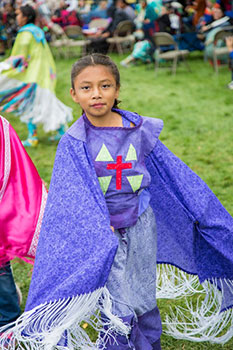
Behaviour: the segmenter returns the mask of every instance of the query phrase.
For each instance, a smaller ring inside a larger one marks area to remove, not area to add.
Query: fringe
[[[192,275],[188,274],[172,265],[164,264],[157,264],[157,284],[156,297],[159,299],[167,298],[165,299],[171,299],[183,297],[184,295],[189,296],[196,294],[201,292],[201,288],[198,277],[197,275]]]
[[[40,305],[29,311],[25,312],[14,322],[0,329],[0,350],[12,349],[27,350],[96,350],[104,347],[110,336],[112,343],[116,342],[116,333],[127,336],[130,332],[130,326],[122,322],[120,318],[112,314],[112,303],[110,294],[106,287],[98,289],[91,293],[78,296],[67,299],[62,299]],[[199,285],[197,277],[189,275],[170,265],[164,265],[158,267],[158,293],[157,298],[181,298],[182,294],[185,295],[183,306],[177,306],[167,315],[163,324],[165,333],[175,338],[198,342],[208,341],[212,343],[224,344],[233,336],[233,311],[232,307],[227,310],[221,311],[225,301],[224,294],[229,297],[233,291],[233,281],[215,279]],[[94,344],[82,326],[83,322],[87,323],[98,332],[101,332],[101,336]],[[101,313],[106,316],[101,318]]]
[[[91,293],[82,295],[68,299],[63,299],[47,303],[40,305],[29,311],[23,313],[16,321],[1,328],[0,345],[1,350],[9,349],[28,350],[55,350],[68,349],[70,350],[77,349],[77,343],[79,350],[96,350],[107,341],[108,337],[114,337],[114,333],[122,334],[127,336],[130,331],[130,327],[124,324],[121,319],[111,313],[112,304],[110,294],[105,286]],[[93,343],[86,332],[82,327],[83,321],[89,323],[95,330],[103,333],[103,341],[99,338],[97,344]],[[104,313],[108,319],[101,320],[100,313]]]
[[[40,210],[36,227],[31,243],[31,244],[27,253],[27,255],[31,257],[35,257],[38,243],[41,226],[47,200],[47,190],[43,182],[42,181],[42,186],[41,190],[42,192],[41,199],[41,203]]]
[[[180,298],[185,296],[183,306],[176,306],[174,309],[170,308],[170,314],[166,316],[163,325],[163,331],[167,334],[178,339],[183,339],[196,342],[201,342],[208,341],[212,343],[223,344],[230,340],[233,334],[233,311],[232,306],[227,310],[223,311],[222,307],[224,304],[224,293],[233,293],[233,281],[222,279],[213,279],[210,281],[206,281],[200,286],[197,276],[191,276],[186,273],[179,270],[175,267],[170,265],[160,265],[158,268],[158,275],[157,279],[158,283],[158,291],[157,298]],[[197,294],[191,300],[187,297]]]

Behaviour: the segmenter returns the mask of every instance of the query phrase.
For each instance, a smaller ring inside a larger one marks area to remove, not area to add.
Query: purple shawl
[[[50,188],[36,255],[36,259],[26,307],[26,311],[34,310],[42,304],[46,305],[50,302],[66,300],[91,293],[104,287],[117,249],[117,239],[111,230],[109,216],[104,197],[99,184],[85,141],[85,129],[82,116],[68,131],[61,140],[58,146]],[[156,216],[158,232],[158,263],[171,264],[190,274],[198,275],[200,282],[207,280],[214,281],[233,280],[233,219],[204,182],[187,166],[164,146],[158,139],[162,126],[161,120],[154,119],[153,141],[151,145],[151,150],[146,159],[146,165],[150,173],[152,180],[150,188],[151,196],[151,205]],[[233,298],[226,284],[226,292],[223,301],[222,309],[231,307]],[[131,112],[121,111],[129,120],[138,125],[143,117]]]
[[[57,151],[49,193],[38,246],[35,265],[27,303],[27,310],[47,301],[90,292],[105,284],[117,247],[117,241],[110,228],[109,216],[104,197],[100,188],[94,168],[85,143],[85,128],[81,117],[68,131],[59,144]],[[233,219],[205,183],[186,165],[166,148],[157,138],[161,130],[161,121],[157,119],[157,129],[153,130],[156,142],[152,151],[146,159],[146,164],[150,172],[152,180],[150,188],[152,198],[150,203],[156,216],[158,231],[158,263],[166,263],[174,265],[191,274],[198,274],[201,283],[206,279],[217,278],[233,279]],[[125,114],[133,122],[137,124],[141,117],[134,113]]]

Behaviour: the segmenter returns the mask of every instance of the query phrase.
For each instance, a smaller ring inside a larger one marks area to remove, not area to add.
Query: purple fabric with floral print
[[[93,291],[106,284],[109,273],[117,248],[117,240],[110,227],[110,220],[106,202],[100,187],[93,163],[86,145],[86,132],[83,118],[79,118],[68,131],[61,140],[58,147],[43,221],[37,250],[36,259],[26,309],[29,310],[43,303],[79,295]],[[145,151],[147,168],[151,176],[151,182],[150,186],[151,200],[150,204],[155,214],[157,225],[158,243],[157,262],[172,264],[189,273],[198,275],[201,282],[211,278],[233,280],[233,219],[206,184],[187,166],[161,143],[158,139],[161,128],[161,122],[143,136],[151,142]],[[151,125],[150,118],[145,118],[133,113],[120,111],[136,125],[143,122]],[[232,306],[232,294],[230,290],[224,294],[224,308]]]

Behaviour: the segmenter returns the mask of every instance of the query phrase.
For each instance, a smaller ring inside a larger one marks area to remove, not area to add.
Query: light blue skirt
[[[157,234],[155,217],[150,205],[139,218],[134,226],[125,229],[125,233],[120,233],[119,230],[114,230],[119,240],[118,248],[109,276],[107,283],[107,287],[113,299],[113,313],[122,317],[131,315],[140,316],[156,307],[156,261],[157,239]]]

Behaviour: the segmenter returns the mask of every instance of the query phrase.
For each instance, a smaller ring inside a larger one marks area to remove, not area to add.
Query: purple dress
[[[149,205],[150,195],[147,190],[151,181],[150,175],[145,165],[145,157],[151,142],[143,137],[147,127],[142,123],[130,128],[130,121],[122,116],[123,127],[94,127],[84,114],[85,127],[87,138],[87,146],[90,153],[101,188],[103,192],[110,215],[111,224],[115,229],[115,233],[118,239],[118,247],[106,285],[111,295],[113,304],[113,313],[132,326],[132,331],[128,338],[121,336],[117,336],[117,344],[110,339],[105,345],[107,350],[124,350],[133,348],[137,350],[160,350],[160,336],[162,331],[160,315],[156,302],[156,268],[157,234],[155,218],[153,211]]]
[[[147,143],[142,132],[143,126],[139,125],[134,127],[130,127],[130,122],[123,118],[124,127],[94,127],[84,114],[85,125],[87,137],[87,146],[90,153],[101,188],[105,197],[110,216],[111,224],[115,229],[129,227],[136,224],[138,216],[142,213],[141,207],[148,206],[150,198],[149,191],[142,191],[149,187],[151,179],[150,175],[145,165],[145,156],[147,152]]]

